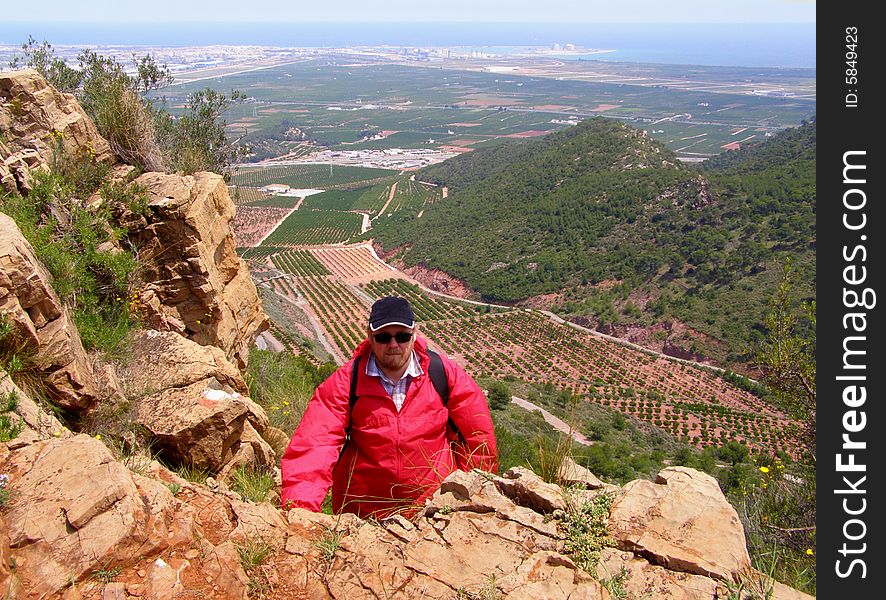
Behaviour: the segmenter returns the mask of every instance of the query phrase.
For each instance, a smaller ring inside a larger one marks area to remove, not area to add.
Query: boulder
[[[566,510],[566,503],[563,496],[563,491],[559,486],[546,482],[533,472],[525,467],[513,467],[505,473],[503,477],[496,480],[497,486],[502,493],[511,498],[518,504],[543,513],[550,513],[556,510]]]
[[[570,457],[566,455],[560,470],[560,479],[564,485],[582,487],[588,489],[600,489],[607,485],[602,482],[586,468],[578,464]]]
[[[248,388],[240,372],[227,358],[219,348],[212,346],[203,346],[173,332],[150,330],[143,330],[136,333],[132,342],[132,357],[125,369],[125,387],[130,395],[141,396],[169,388],[183,387],[192,383],[212,378],[242,395],[248,394]]]
[[[37,442],[8,455],[0,467],[0,472],[8,473],[13,498],[5,512],[11,556],[17,566],[15,575],[31,598],[47,598],[98,570],[126,564],[162,551],[175,542],[190,539],[194,532],[174,529],[183,522],[174,518],[175,500],[167,488],[159,483],[134,474],[118,463],[100,442],[86,435],[79,435],[67,440],[54,439]]]
[[[22,235],[14,221],[0,212],[0,312],[12,325],[13,331],[3,343],[16,343],[25,357],[30,357],[47,388],[47,394],[57,404],[68,411],[81,412],[93,407],[99,397],[93,383],[94,375],[73,320],[52,287],[52,277],[36,257],[30,244]]]
[[[238,369],[229,362],[221,350],[212,346],[203,346],[175,333],[146,330],[137,333],[132,344],[132,358],[121,372],[123,386],[134,400],[134,421],[145,428],[153,440],[154,446],[170,460],[224,475],[240,464],[272,469],[276,462],[274,451],[262,437],[262,433],[268,426],[268,418],[264,410],[245,395],[248,389]]]
[[[750,564],[743,527],[734,508],[726,501],[714,477],[686,467],[669,467],[660,472],[655,483],[645,480],[636,480],[626,484],[623,494],[613,502],[609,520],[611,534],[618,542],[621,548],[642,555],[650,561],[670,570],[696,574],[723,580],[732,579]]]
[[[154,446],[169,460],[196,468],[217,472],[232,458],[244,429],[247,416],[247,407],[241,395],[211,378],[184,387],[168,388],[150,396],[139,399],[135,404],[134,421],[145,428],[154,442]]]
[[[250,349],[259,333],[268,328],[268,318],[264,313],[246,264],[235,253],[236,246],[231,227],[235,207],[229,196],[224,180],[220,175],[204,172],[189,177],[150,172],[136,178],[135,184],[144,187],[148,193],[150,214],[145,222],[130,227],[129,233],[145,262],[143,273],[145,284],[140,301],[150,327],[180,333],[202,345],[218,346],[239,369],[245,369]]]

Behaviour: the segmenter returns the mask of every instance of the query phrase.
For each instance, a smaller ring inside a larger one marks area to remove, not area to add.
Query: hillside
[[[814,185],[815,123],[777,135],[760,145],[713,160],[702,171],[680,164],[671,152],[639,131],[600,117],[544,138],[475,151],[418,172],[417,178],[449,187],[449,199],[428,209],[420,219],[395,219],[374,228],[371,234],[387,253],[394,250],[405,265],[439,269],[462,281],[484,299],[551,308],[566,318],[667,351],[721,361],[747,361],[785,258],[792,254],[800,271],[800,294],[810,296],[814,287]]]
[[[0,74],[0,424],[0,597],[30,599],[176,598],[189,596],[243,600],[254,598],[586,598],[640,597],[652,590],[669,597],[718,597],[753,586],[783,600],[809,598],[755,569],[740,514],[728,503],[715,478],[685,466],[660,468],[655,482],[637,479],[622,487],[604,482],[572,461],[558,462],[552,483],[519,466],[500,474],[454,472],[410,521],[401,514],[379,522],[278,507],[279,455],[299,414],[287,406],[306,396],[327,372],[300,356],[284,367],[287,355],[256,352],[253,345],[268,323],[244,262],[236,257],[231,225],[235,209],[221,175],[205,172],[188,175],[135,171],[118,157],[71,94],[60,94],[34,71]],[[114,341],[84,335],[121,327]],[[130,252],[138,254],[137,272],[123,270]]]

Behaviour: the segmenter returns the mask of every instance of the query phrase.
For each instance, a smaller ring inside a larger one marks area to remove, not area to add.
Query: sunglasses
[[[399,332],[392,334],[389,332],[381,332],[373,335],[373,339],[378,343],[382,344],[386,344],[390,342],[392,338],[399,344],[403,344],[409,341],[414,334],[410,332]]]

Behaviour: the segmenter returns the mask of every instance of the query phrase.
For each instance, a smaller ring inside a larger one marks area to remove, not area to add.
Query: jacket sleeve
[[[350,417],[349,394],[350,362],[332,375],[317,388],[281,460],[282,481],[281,500],[283,508],[302,507],[316,512],[320,510],[323,501],[332,483],[332,473],[343,445]]]
[[[456,363],[446,360],[446,368],[449,384],[449,398],[447,406],[450,418],[456,426],[464,439],[464,443],[459,442],[455,443],[457,466],[466,471],[477,468],[496,474],[498,470],[497,445],[494,432],[494,427],[485,395],[474,380]]]

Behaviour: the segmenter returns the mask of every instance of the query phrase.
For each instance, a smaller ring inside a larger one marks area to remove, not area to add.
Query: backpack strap
[[[444,407],[447,407],[449,396],[449,387],[442,359],[438,353],[428,349],[428,352],[430,357],[429,376],[434,387],[441,399]],[[466,443],[466,440],[450,416],[448,420],[448,425],[456,438],[462,443]]]
[[[444,407],[446,407],[449,399],[449,386],[442,360],[439,354],[429,349],[427,350],[430,357],[429,376],[434,387],[441,399]]]
[[[356,390],[359,371],[359,365],[362,358],[358,355],[353,362],[350,384],[349,406],[351,412],[357,400]]]

